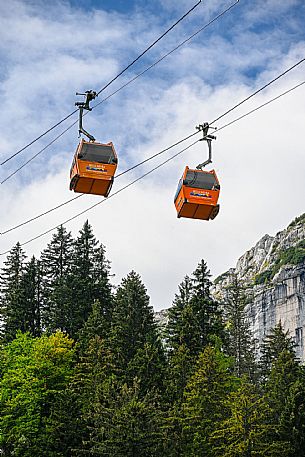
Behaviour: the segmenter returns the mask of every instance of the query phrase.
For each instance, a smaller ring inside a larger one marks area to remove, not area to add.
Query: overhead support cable
[[[210,125],[214,124],[215,123],[237,108],[250,99],[281,78],[297,67],[304,62],[305,62],[305,58],[302,58],[296,63],[287,69],[279,75],[254,92],[250,95],[241,101],[211,122]]]
[[[268,105],[298,88],[305,84],[305,80],[283,92],[277,96],[271,99],[248,112],[238,117],[226,124],[217,129],[217,133],[218,132],[237,122],[255,112]],[[4,235],[25,225],[60,208],[73,201],[81,197],[86,194],[81,194],[60,204],[30,219],[8,229],[0,234],[0,235]],[[167,148],[160,151],[139,163],[127,169],[114,177],[117,178],[129,172],[160,155],[183,142],[199,133],[199,131],[197,131],[175,143]],[[200,141],[204,138],[202,138],[197,141]],[[187,147],[187,149],[193,145]]]
[[[166,160],[147,172],[129,183],[110,195],[110,196],[98,202],[86,209],[68,219],[54,227],[38,235],[23,243],[20,243],[20,247],[30,243],[55,230],[63,225],[68,223],[77,218],[108,200],[135,184],[161,167],[181,154],[185,151],[193,146],[201,140],[197,140]],[[0,254],[0,256],[8,254],[10,252],[9,250]]]
[[[78,109],[76,109],[60,121],[51,127],[43,133],[37,137],[29,143],[10,156],[1,163],[0,165],[3,165],[22,152],[32,145],[61,124],[68,119],[73,115],[78,112]]]
[[[200,33],[234,7],[240,0],[236,0],[236,2],[224,10],[190,36],[174,48],[145,69],[106,97],[99,102],[92,106],[92,110],[107,101],[115,95],[135,81],[157,65]],[[71,124],[61,133],[57,136],[49,143],[41,149],[27,161],[14,171],[1,181],[0,183],[3,184],[20,171],[32,161],[53,144],[61,137],[78,123],[78,121],[76,121]],[[83,114],[85,116],[90,113],[87,112]],[[76,112],[74,110],[73,114]]]
[[[177,21],[149,46],[136,58],[128,65],[121,71],[109,82],[100,89],[97,93],[98,95],[102,92],[107,88],[132,66],[141,58],[154,46],[165,36],[173,29],[184,19],[200,4],[202,0],[199,0],[198,2]]]
[[[3,184],[20,171],[37,157],[53,144],[69,130],[75,125],[79,122],[77,121],[76,121],[68,127],[57,136],[50,142],[24,163],[11,173],[7,176],[1,181],[1,184]]]
[[[148,158],[125,170],[119,174],[114,177],[117,178],[129,172],[151,160],[156,157],[168,151],[178,145],[198,134],[199,132],[196,131],[173,144],[166,148],[156,153]],[[33,221],[52,212],[79,198],[87,194],[81,194],[60,204],[38,215],[23,222],[0,233],[0,235],[4,235]]]
[[[135,59],[110,81],[104,86],[99,90],[97,94],[99,94],[103,91],[108,87],[130,68],[148,52],[154,46],[165,36],[190,14],[193,10],[197,8],[202,1],[200,0],[182,16],[168,29],[161,35],[150,45]],[[61,120],[40,135],[30,142],[13,154],[4,160],[0,165],[3,165],[35,143],[36,142],[54,129],[66,120],[78,112],[78,108],[66,116]]]
[[[161,62],[176,51],[203,31],[223,16],[233,8],[240,0],[236,0],[236,2],[228,7],[220,13],[199,29],[190,36],[183,41],[170,51],[165,54],[160,58],[140,73],[138,74],[105,98],[92,107],[93,109],[100,105],[116,94],[136,80]]]
[[[301,64],[305,61],[305,58],[303,58],[287,69],[275,78],[270,81],[266,84],[242,100],[224,113],[215,119],[208,124],[211,126],[231,112],[243,104],[268,87]],[[3,180],[2,179],[1,184],[5,182],[23,168],[35,158],[44,151],[65,133],[75,125],[79,122],[77,121],[72,124],[43,148],[39,151],[31,158],[16,170],[13,172]],[[99,103],[100,104],[115,94],[124,87],[135,79],[134,77],[131,81],[127,83],[112,94],[111,94]],[[95,108],[98,104],[97,105],[91,108]],[[88,112],[84,114],[85,116]]]

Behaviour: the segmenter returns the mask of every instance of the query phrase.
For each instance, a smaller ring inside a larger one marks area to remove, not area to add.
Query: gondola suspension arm
[[[206,141],[208,145],[209,155],[207,160],[196,167],[196,169],[201,170],[207,165],[212,162],[212,144],[211,144],[213,139],[217,138],[213,135],[208,134],[209,127],[210,128],[212,128],[216,130],[216,128],[214,127],[210,127],[209,123],[205,122],[204,124],[200,124],[195,128],[198,130],[203,132],[203,138],[200,139],[200,141]]]
[[[90,90],[89,90],[84,93],[76,93],[76,95],[82,95],[86,97],[84,102],[76,102],[75,104],[79,109],[79,135],[80,137],[81,133],[86,136],[89,140],[90,141],[94,142],[95,138],[83,128],[83,111],[84,109],[89,111],[93,110],[90,107],[90,102],[95,99],[98,95],[96,91]]]

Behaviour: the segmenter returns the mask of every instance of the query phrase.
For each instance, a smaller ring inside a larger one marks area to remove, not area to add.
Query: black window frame
[[[183,185],[190,188],[195,188],[205,190],[219,190],[220,188],[219,184],[214,173],[210,173],[193,170],[188,170],[185,178],[183,182]],[[201,179],[197,179],[200,177],[206,177],[211,178],[206,181],[202,183],[200,183]],[[191,172],[192,173],[192,177],[188,176]],[[189,177],[190,181],[188,183],[188,179]]]
[[[84,143],[86,144],[83,144],[81,149],[79,153],[78,154],[78,159],[84,161],[92,163],[111,164],[115,164],[117,163],[117,159],[113,148],[111,145],[103,144],[97,144],[91,143],[93,144]],[[98,158],[95,154],[99,155],[98,154],[99,151],[100,153],[104,152],[104,154],[106,149],[110,152],[111,150],[111,154],[108,153],[108,159],[104,156],[106,158]],[[91,157],[90,155],[89,148],[96,148],[91,151]],[[96,152],[94,154],[92,151]]]

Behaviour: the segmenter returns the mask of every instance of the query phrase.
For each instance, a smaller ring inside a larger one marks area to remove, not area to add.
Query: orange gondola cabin
[[[219,211],[219,206],[217,203],[220,191],[220,187],[218,179],[214,170],[209,171],[205,171],[198,169],[190,169],[187,166],[178,185],[174,201],[178,217],[207,220],[214,219],[217,215]]]
[[[116,172],[118,160],[113,144],[111,142],[106,144],[98,143],[94,141],[86,141],[82,138],[76,150],[70,172],[70,190],[81,193],[100,195],[106,197],[108,196],[112,186],[115,172]]]

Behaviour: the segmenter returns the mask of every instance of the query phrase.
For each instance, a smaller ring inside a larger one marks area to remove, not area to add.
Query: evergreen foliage
[[[169,395],[178,402],[182,400],[183,391],[185,387],[189,377],[193,370],[198,356],[205,347],[215,339],[224,337],[222,317],[219,305],[212,297],[211,292],[211,288],[210,273],[205,262],[201,260],[198,265],[191,278],[187,275],[179,286],[179,292],[175,297],[172,308],[169,311],[169,318],[166,333],[166,341],[168,349],[169,363],[170,368],[169,373],[168,387]]]
[[[246,315],[245,308],[249,301],[249,296],[247,296],[241,284],[236,275],[231,275],[229,286],[226,288],[225,293],[224,312],[225,316],[227,336],[226,341],[228,354],[234,358],[234,373],[240,377],[246,374],[253,380],[254,380],[256,376],[255,343],[251,334],[249,322]]]
[[[165,361],[163,350],[154,318],[153,310],[149,303],[149,297],[139,275],[133,271],[124,279],[118,288],[114,301],[114,307],[110,332],[109,344],[117,359],[118,367],[121,373],[121,378],[128,386],[132,386],[136,377],[141,387],[140,392],[145,393],[153,386],[163,389],[163,374]]]
[[[40,315],[41,307],[41,275],[40,262],[35,259],[33,256],[29,263],[25,265],[23,274],[21,280],[21,289],[22,293],[21,298],[24,311],[23,319],[24,325],[18,328],[19,331],[30,332],[34,336],[39,336],[41,333],[41,319]]]
[[[93,437],[95,442],[93,449],[92,455],[110,457],[123,457],[127,456],[134,457],[140,456],[147,457],[159,457],[161,444],[160,439],[161,434],[158,417],[158,404],[154,398],[153,394],[147,395],[144,398],[140,393],[136,382],[133,387],[128,387],[125,383],[121,388],[117,388],[114,396],[113,392],[107,409],[105,409],[97,417],[97,421],[98,433]]]
[[[190,350],[194,355],[198,355],[204,347],[208,345],[215,336],[223,338],[223,326],[222,315],[219,304],[213,298],[211,294],[211,289],[210,272],[205,261],[201,260],[193,274],[192,283],[193,281],[193,296],[191,301],[193,328],[191,333],[192,339],[190,346]]]
[[[2,335],[0,350],[0,454],[6,457],[77,457],[86,456],[109,457],[126,456],[160,457],[303,457],[305,442],[305,371],[296,358],[294,341],[279,323],[267,336],[260,350],[260,383],[257,383],[253,343],[245,313],[248,302],[242,286],[235,276],[231,278],[230,286],[223,291],[226,299],[221,305],[211,295],[210,273],[205,262],[201,260],[191,276],[185,276],[175,297],[163,341],[160,336],[146,289],[139,275],[133,271],[124,278],[114,294],[110,282],[110,270],[104,246],[97,241],[87,220],[75,241],[63,227],[59,228],[38,261],[33,257],[28,263],[19,243],[13,248],[6,259],[0,276]]]
[[[41,318],[43,328],[50,332],[60,329],[73,335],[74,325],[73,321],[74,307],[72,300],[71,278],[72,264],[73,242],[71,234],[67,232],[65,228],[61,226],[53,236],[51,241],[41,255],[41,266],[43,278],[42,281],[42,297]]]
[[[184,450],[183,455],[188,456],[194,456],[198,455],[213,456],[210,444],[210,438],[215,429],[215,425],[227,415],[226,398],[233,389],[236,382],[235,378],[230,373],[230,368],[232,361],[218,350],[208,345],[199,356],[196,366],[196,370],[189,380],[185,389],[184,400],[182,407],[182,425],[184,444],[183,446]]]
[[[103,312],[103,309],[98,299],[92,304],[92,309],[88,317],[83,326],[80,330],[78,334],[79,338],[80,347],[83,352],[86,352],[88,346],[93,338],[97,336],[103,338],[107,336],[109,332],[109,323],[106,318]]]
[[[304,439],[299,432],[301,423],[298,424],[297,433],[291,436],[292,429],[287,431],[289,421],[294,422],[293,413],[295,406],[295,394],[302,378],[300,368],[293,351],[284,349],[272,363],[272,368],[265,386],[265,394],[271,410],[272,416],[272,421],[276,426],[276,433],[273,440],[285,440],[291,444],[291,449],[300,447]],[[302,415],[298,415],[297,421],[302,420]]]
[[[305,376],[304,367],[301,368],[299,368],[299,374],[298,378],[290,387],[288,395],[286,393],[285,405],[282,411],[280,420],[281,430],[281,436],[290,443],[291,449],[290,457],[301,457],[304,455],[305,439]]]
[[[104,318],[104,326],[106,331],[106,325],[109,328],[111,317],[111,307],[112,303],[111,298],[111,288],[109,280],[109,273],[110,265],[108,260],[106,259],[104,246],[97,241],[94,235],[90,224],[86,221],[74,245],[72,275],[72,283],[73,287],[72,300],[74,304],[75,311],[73,317],[74,333],[81,329],[91,312],[93,303],[98,300],[100,305],[100,311]]]
[[[290,450],[289,443],[273,439],[276,432],[276,426],[271,419],[271,412],[267,401],[247,379],[243,377],[240,388],[237,391],[232,393],[227,402],[227,408],[229,408],[229,417],[224,420],[217,423],[216,428],[211,438],[211,455],[218,457],[277,457],[279,456],[288,457]]]
[[[287,351],[292,354],[292,357],[295,358],[294,351],[296,345],[291,337],[289,337],[289,332],[284,332],[281,322],[279,322],[270,332],[263,341],[261,348],[261,356],[259,361],[260,373],[263,382],[264,381],[269,378],[268,377],[271,371],[273,365],[283,351]]]
[[[188,316],[187,310],[190,309],[193,289],[192,282],[189,276],[186,276],[179,286],[179,293],[175,295],[172,307],[169,309],[168,314],[169,319],[166,330],[166,335],[168,347],[170,352],[174,352],[176,350],[182,345],[187,345],[187,341],[191,324],[191,322],[187,322]]]
[[[4,268],[2,269],[0,278],[1,304],[2,336],[5,341],[10,341],[15,338],[17,331],[20,330],[25,331],[30,329],[27,326],[27,310],[24,303],[24,298],[25,292],[23,288],[24,283],[23,276],[24,261],[26,257],[19,243],[17,243],[10,252],[4,264]]]

